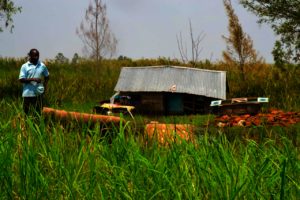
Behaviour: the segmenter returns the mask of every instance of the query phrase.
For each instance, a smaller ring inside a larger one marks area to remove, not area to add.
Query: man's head
[[[31,49],[29,53],[28,52],[29,60],[30,62],[34,64],[38,64],[37,63],[39,59],[39,51],[36,49]]]

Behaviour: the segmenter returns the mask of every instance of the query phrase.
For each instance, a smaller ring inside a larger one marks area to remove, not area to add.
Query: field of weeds
[[[115,93],[114,88],[117,82],[122,67],[152,66],[167,65],[193,67],[190,63],[184,64],[175,59],[158,58],[160,59],[120,60],[104,60],[101,69],[99,87],[96,83],[95,68],[95,63],[91,61],[80,59],[76,64],[72,63],[55,63],[53,59],[44,61],[50,73],[50,82],[45,95],[46,106],[53,108],[54,104],[60,107],[66,106],[66,108],[79,108],[86,104],[93,103],[110,98]],[[282,71],[270,64],[248,64],[245,66],[246,76],[246,91],[243,91],[246,97],[269,97],[270,102],[265,104],[266,108],[274,107],[286,111],[293,111],[299,109],[300,102],[299,98],[300,84],[300,71],[294,70],[293,73]],[[25,59],[5,58],[0,57],[0,98],[11,99],[14,101],[21,98],[22,90],[22,86],[18,79],[21,66],[27,61]],[[227,77],[229,85],[229,93],[227,93],[227,98],[237,97],[241,97],[241,82],[237,66],[227,64],[221,61],[212,63],[207,60],[196,63],[195,67],[201,69],[206,69],[227,71]]]
[[[300,125],[296,124],[289,127],[278,127],[252,126],[247,128],[239,127],[227,129],[216,129],[203,123],[213,120],[215,116],[206,116],[158,117],[151,119],[141,116],[135,117],[140,121],[156,120],[167,123],[190,124],[197,127],[196,133],[197,137],[195,142],[187,142],[183,139],[181,143],[174,142],[167,147],[156,141],[149,142],[143,132],[137,132],[131,118],[126,118],[127,123],[111,129],[108,135],[104,135],[96,124],[93,128],[73,121],[63,127],[59,121],[47,120],[42,117],[38,119],[23,116],[21,95],[22,87],[18,80],[19,70],[25,59],[16,59],[0,58],[0,180],[1,199],[285,199],[300,199],[300,170],[299,143]],[[78,64],[59,64],[49,61],[45,62],[50,74],[49,86],[44,97],[47,107],[90,113],[96,101],[107,99],[113,95],[113,91],[122,66],[146,66],[167,65],[188,66],[176,60],[163,59],[144,60],[104,61],[99,87],[97,86],[93,71],[94,62],[81,60]],[[263,110],[273,107],[287,111],[299,111],[299,84],[296,73],[290,76],[287,83],[286,77],[271,65],[266,64],[261,66],[250,66],[247,78],[247,96],[262,96],[270,98],[270,103],[264,105]],[[228,97],[240,97],[239,78],[234,66],[229,66],[221,62],[217,63],[201,62],[195,67],[227,71],[230,90]],[[251,140],[254,135],[260,140]],[[143,141],[136,134],[142,135]]]
[[[299,179],[300,169],[299,147],[295,146],[290,139],[290,133],[299,137],[295,138],[299,142],[300,125],[296,125],[288,128],[274,127],[270,129],[264,127],[242,128],[231,129],[230,131],[218,132],[211,131],[209,126],[203,134],[199,134],[195,143],[187,142],[183,139],[181,143],[172,143],[167,148],[156,141],[151,141],[151,145],[145,145],[145,141],[137,139],[130,122],[120,125],[120,129],[113,129],[109,134],[110,140],[106,139],[97,126],[92,129],[85,125],[73,122],[66,126],[62,126],[56,121],[40,119],[25,118],[23,114],[16,118],[22,111],[21,104],[9,103],[3,100],[0,106],[0,139],[0,171],[1,181],[0,185],[1,197],[5,199],[130,199],[280,199],[300,199],[300,183]],[[260,138],[259,142],[243,137],[248,134],[254,134]],[[199,116],[195,116],[200,121],[189,122],[197,126],[203,125]],[[130,133],[126,138],[124,132]]]

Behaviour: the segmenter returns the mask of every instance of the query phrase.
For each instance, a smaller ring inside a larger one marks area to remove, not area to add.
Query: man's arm
[[[43,80],[40,78],[23,78],[18,80],[22,83],[31,83],[29,82],[34,81],[38,83],[39,83]]]
[[[21,68],[19,76],[19,81],[22,83],[31,83],[29,82],[34,81],[38,83],[39,83],[43,80],[40,78],[26,78],[28,77],[27,74],[26,65],[23,65]]]
[[[44,92],[46,92],[47,85],[49,80],[49,76],[47,76],[46,78],[45,76],[44,88]]]

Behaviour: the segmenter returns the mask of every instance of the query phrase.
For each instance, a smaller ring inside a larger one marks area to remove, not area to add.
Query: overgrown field
[[[93,103],[96,101],[108,99],[114,94],[114,88],[117,82],[122,67],[148,66],[171,65],[192,67],[190,63],[184,64],[175,59],[173,60],[162,58],[157,59],[143,59],[134,61],[130,59],[122,60],[104,60],[100,72],[100,82],[98,87],[96,83],[95,66],[94,62],[81,59],[76,64],[72,63],[66,63],[62,64],[56,63],[52,60],[46,60],[45,63],[50,73],[50,77],[49,86],[45,95],[46,102],[47,106],[53,107],[55,104],[61,107],[65,106],[71,109],[72,106],[78,109],[78,105]],[[249,64],[245,66],[246,74],[246,91],[244,91],[246,97],[270,97],[270,103],[265,107],[273,107],[284,110],[294,110],[299,108],[300,102],[299,94],[300,88],[300,71],[294,66],[290,66],[288,71],[281,70],[269,64]],[[15,100],[21,97],[22,91],[22,84],[20,84],[18,78],[21,66],[26,61],[25,59],[3,58],[0,57],[0,98],[11,99]],[[207,60],[203,62],[196,63],[195,68],[227,71],[230,93],[227,94],[227,98],[236,97],[241,97],[242,92],[240,86],[242,82],[240,78],[237,66],[227,64],[221,61],[211,63]]]
[[[18,81],[19,70],[25,59],[14,59],[0,58],[0,199],[300,199],[300,160],[299,143],[300,125],[282,128],[274,127],[255,126],[248,128],[237,128],[220,130],[209,127],[203,127],[204,122],[211,120],[214,116],[191,116],[156,118],[159,122],[189,124],[203,128],[196,132],[196,143],[187,142],[173,143],[168,148],[155,141],[149,141],[144,133],[136,131],[134,121],[126,117],[127,124],[121,124],[119,129],[115,128],[109,134],[110,140],[105,139],[97,124],[93,128],[73,121],[63,126],[59,121],[27,118],[23,115],[21,98],[22,86]],[[90,112],[96,101],[111,97],[122,66],[148,66],[165,65],[188,66],[176,60],[162,59],[153,60],[104,60],[99,87],[97,86],[93,62],[81,60],[76,64],[59,64],[49,61],[45,62],[50,73],[49,86],[45,95],[46,106],[75,111]],[[297,70],[287,78],[284,73],[270,65],[248,66],[247,85],[246,96],[262,96],[271,98],[264,108],[273,107],[286,111],[299,110],[299,75]],[[227,71],[230,89],[229,97],[240,97],[240,81],[236,67],[221,62],[211,63],[207,62],[197,63],[196,67],[201,68]],[[149,121],[144,116],[139,121]],[[258,141],[251,140],[254,135]]]
[[[131,129],[131,121],[126,124],[122,124],[120,129],[115,129],[110,133],[111,143],[107,142],[100,133],[99,128],[88,129],[89,127],[72,122],[67,126],[62,126],[56,121],[44,121],[41,117],[39,122],[30,118],[24,118],[23,113],[20,117],[15,118],[22,110],[22,105],[2,101],[0,105],[0,139],[0,190],[2,199],[166,199],[292,199],[300,199],[300,165],[299,148],[293,145],[292,141],[299,141],[300,125],[284,129],[277,127],[270,129],[260,127],[232,130],[226,134],[215,132],[207,133],[197,136],[197,145],[183,141],[179,143],[174,143],[167,148],[154,141],[151,145],[147,145],[137,137]],[[260,138],[259,142],[242,138],[248,134],[254,134]],[[129,131],[129,137],[125,138],[124,131]],[[198,126],[198,121],[191,121],[190,123]]]

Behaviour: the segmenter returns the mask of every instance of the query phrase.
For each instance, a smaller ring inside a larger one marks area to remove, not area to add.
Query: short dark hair
[[[38,51],[37,52],[39,55],[39,51],[36,49],[31,49],[28,54],[29,57],[34,51]]]
[[[36,49],[31,49],[27,55],[28,57],[29,62],[30,60],[30,56],[35,50],[38,54],[39,56],[39,51]]]

